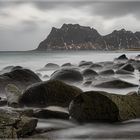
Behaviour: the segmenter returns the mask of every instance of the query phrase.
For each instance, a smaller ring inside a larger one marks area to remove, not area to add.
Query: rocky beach
[[[36,139],[46,139],[50,140],[63,139],[110,139],[121,138],[125,139],[140,138],[139,132],[140,104],[140,97],[139,82],[131,82],[127,79],[139,79],[140,64],[139,55],[135,55],[132,59],[125,54],[120,55],[116,54],[112,61],[104,61],[98,62],[82,60],[77,64],[69,62],[66,62],[62,64],[49,62],[44,67],[33,70],[30,69],[21,65],[14,66],[10,65],[2,68],[0,78],[0,138],[5,139],[9,138],[13,139],[17,138]],[[126,92],[122,94],[123,90]]]

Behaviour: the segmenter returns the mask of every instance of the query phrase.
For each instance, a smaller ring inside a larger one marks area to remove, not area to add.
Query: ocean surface
[[[140,121],[139,119],[135,120],[131,120],[126,122],[114,124],[100,124],[96,123],[92,124],[79,125],[70,121],[54,120],[45,120],[41,119],[38,124],[37,129],[46,129],[46,133],[42,133],[41,137],[51,137],[51,140],[58,140],[56,139],[65,140],[84,139],[88,140],[97,139],[140,139]],[[53,52],[47,52],[43,53],[39,52],[0,52],[0,69],[2,70],[4,67],[9,66],[22,66],[26,68],[28,68],[34,71],[34,72],[38,72],[38,69],[42,68],[48,63],[54,63],[60,65],[60,66],[65,63],[69,63],[69,62],[75,65],[78,65],[80,61],[84,60],[87,61],[97,62],[108,61],[112,61],[119,56],[125,53],[129,58],[135,58],[140,52],[105,52],[83,51],[72,51],[68,52],[64,51],[57,51]],[[125,89],[120,90],[112,89],[95,89],[98,90],[104,90],[118,94],[125,94],[131,91],[138,90],[135,88],[130,88],[132,89],[123,90]],[[135,70],[135,74],[133,78],[121,78],[124,80],[137,84],[139,84],[139,72]],[[54,71],[44,71],[46,72],[41,72],[42,75],[49,75]],[[84,90],[93,90],[96,88],[88,88],[80,87]],[[53,110],[62,110],[64,109],[52,107]]]
[[[37,73],[40,73],[43,75],[41,76],[48,75],[50,76],[54,71],[50,70],[51,71],[40,71],[38,72],[38,70],[42,68],[48,63],[54,63],[60,65],[60,66],[65,63],[70,63],[74,65],[78,65],[80,61],[84,60],[85,61],[92,61],[93,63],[107,61],[112,61],[119,56],[125,53],[126,54],[128,58],[135,58],[140,52],[137,51],[133,52],[111,52],[85,51],[55,51],[51,52],[44,52],[46,53],[40,52],[0,52],[0,69],[3,69],[4,67],[11,66],[20,66],[31,69],[32,70]],[[125,76],[119,77],[120,79],[128,81],[132,83],[139,84],[139,72],[135,70],[134,77],[129,77]],[[95,89],[96,90],[104,90],[110,92],[118,93],[121,94],[125,94],[131,91],[137,90],[136,88],[126,89],[124,90],[122,89],[119,91],[115,89],[105,89],[93,88],[92,86],[91,90]],[[84,90],[90,90],[90,88],[80,87]],[[43,79],[41,80],[45,80],[47,79]]]

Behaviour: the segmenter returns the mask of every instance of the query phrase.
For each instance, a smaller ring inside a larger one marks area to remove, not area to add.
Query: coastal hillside
[[[84,26],[80,26],[79,24],[63,24],[61,28],[58,29],[58,28],[53,27],[50,33],[47,37],[46,39],[41,42],[36,50],[38,51],[57,50],[103,50],[107,51],[116,50],[139,50],[140,48],[140,32],[138,32],[134,33],[130,31],[126,31],[125,29],[117,30],[115,30],[111,33],[107,35],[103,36],[100,34],[99,34],[97,30],[93,28]]]

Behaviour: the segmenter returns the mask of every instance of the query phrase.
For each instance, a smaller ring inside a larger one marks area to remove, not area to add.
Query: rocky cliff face
[[[136,49],[140,49],[140,32],[132,33],[134,32],[128,31],[127,31],[124,29],[118,31],[116,30],[114,31],[110,34],[103,36],[102,36],[94,29],[89,27],[81,26],[78,24],[63,24],[61,28],[59,29],[53,27],[50,33],[46,39],[40,43],[37,49],[35,49],[39,51],[54,50],[92,50],[121,50]]]

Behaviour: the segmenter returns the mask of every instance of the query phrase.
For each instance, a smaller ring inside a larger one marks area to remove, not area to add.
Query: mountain
[[[37,51],[56,50],[119,50],[140,49],[140,32],[138,32],[134,33],[130,31],[126,31],[125,29],[117,30],[114,31],[110,34],[104,36],[100,35],[96,29],[78,25],[80,24],[63,24],[61,28],[60,29],[53,27],[50,33],[46,39],[40,43],[37,49],[36,48]]]

